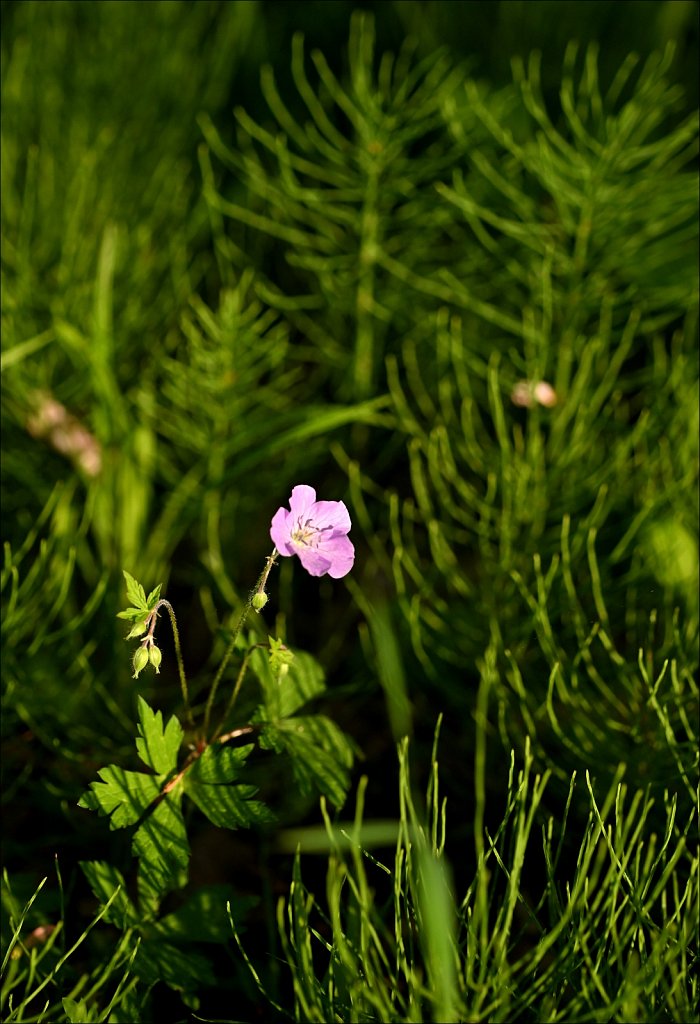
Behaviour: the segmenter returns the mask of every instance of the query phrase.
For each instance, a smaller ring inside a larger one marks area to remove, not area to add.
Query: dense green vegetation
[[[2,4],[2,592],[3,746],[2,1019],[9,1021],[695,1021],[698,1013],[698,226],[697,3],[457,3],[36,2]],[[270,562],[270,519],[300,482],[349,507],[356,564],[345,578],[309,577],[295,557]],[[158,608],[158,658],[132,659]],[[251,603],[261,578],[269,600]]]

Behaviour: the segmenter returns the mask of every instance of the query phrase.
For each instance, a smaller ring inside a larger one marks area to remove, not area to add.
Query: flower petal
[[[330,558],[323,554],[316,548],[301,546],[295,547],[295,552],[299,557],[303,567],[311,576],[321,576],[329,572],[332,566],[332,562]]]
[[[289,503],[292,515],[295,521],[306,513],[316,501],[316,494],[315,489],[307,485],[298,485],[293,488]]]
[[[355,554],[354,546],[347,536],[339,534],[331,537],[320,544],[318,550],[325,557],[330,560],[330,566],[327,571],[332,578],[341,578],[349,572],[354,564]]]
[[[293,523],[293,519],[291,513],[281,506],[272,518],[270,529],[270,535],[272,540],[280,554],[285,556],[289,556],[294,554],[296,550],[291,543],[291,528]]]
[[[333,528],[334,532],[345,534],[351,529],[351,522],[348,510],[343,501],[319,501],[314,503],[311,513],[314,527],[321,529]]]

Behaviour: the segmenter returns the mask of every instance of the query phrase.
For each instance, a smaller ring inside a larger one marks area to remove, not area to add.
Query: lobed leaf
[[[180,805],[180,798],[167,794],[146,818],[134,834],[132,845],[133,854],[139,859],[138,886],[141,911],[151,917],[156,916],[163,894],[180,886],[189,861],[190,851],[185,824]]]
[[[189,768],[186,779],[186,790],[190,784],[205,784],[210,783],[223,784],[232,782],[240,775],[240,770],[253,749],[253,743],[240,747],[208,746],[200,756]]]
[[[180,748],[184,734],[182,727],[175,716],[171,716],[164,730],[163,717],[160,711],[154,712],[139,694],[138,700],[139,726],[140,737],[136,739],[136,746],[142,761],[159,775],[166,775],[177,767],[177,754]]]
[[[134,973],[149,985],[161,980],[175,990],[194,991],[199,990],[203,986],[215,986],[215,980],[211,964],[207,958],[189,950],[185,952],[168,943],[164,943],[159,940],[142,941],[134,962]]]
[[[258,791],[254,785],[194,785],[187,788],[188,795],[211,822],[220,827],[232,829],[243,828],[274,821],[275,817],[265,804],[250,798]]]
[[[139,608],[144,611],[148,611],[149,607],[143,587],[125,570],[122,571],[126,582],[127,596],[135,608]]]
[[[102,814],[110,817],[110,829],[119,829],[135,823],[159,794],[160,789],[157,778],[139,772],[127,771],[116,765],[110,765],[97,771],[102,782],[93,782],[78,802],[79,807],[97,811]]]
[[[93,893],[103,907],[108,902],[116,890],[120,889],[119,893],[113,901],[104,915],[104,920],[115,925],[123,930],[136,925],[139,919],[137,912],[127,893],[126,883],[120,871],[109,863],[102,861],[81,861],[79,863]]]
[[[240,765],[253,747],[237,749],[209,747],[185,776],[184,787],[187,794],[212,823],[221,827],[234,829],[274,820],[274,816],[264,804],[251,799],[257,791],[256,787],[249,785],[232,785],[231,780],[237,777]],[[241,758],[240,750],[244,752]]]
[[[192,892],[184,906],[160,919],[156,926],[158,936],[168,941],[195,941],[215,943],[224,943],[230,935],[230,928],[227,911],[227,902],[231,905],[234,918],[238,921],[253,907],[260,901],[254,896],[238,896],[230,885],[206,885]]]
[[[292,663],[280,663],[272,646],[272,657],[259,648],[254,651],[250,663],[260,682],[265,703],[255,713],[254,720],[263,723],[261,745],[278,753],[286,752],[291,758],[294,777],[304,792],[316,791],[327,796],[337,808],[343,805],[349,785],[349,770],[353,763],[354,751],[346,736],[330,719],[320,715],[295,716],[295,712],[326,691],[323,669],[313,657],[305,652],[295,652]]]
[[[252,654],[250,664],[261,685],[264,699],[264,717],[268,720],[275,720],[288,717],[326,690],[323,668],[308,652],[295,651],[293,660],[289,663],[280,662],[274,655],[270,658],[267,652],[258,648]]]
[[[262,745],[279,751],[284,750],[289,754],[294,777],[304,792],[316,791],[326,796],[338,809],[344,804],[350,784],[350,771],[354,758],[354,750],[346,735],[334,722],[324,715],[293,717],[265,725],[261,739]]]

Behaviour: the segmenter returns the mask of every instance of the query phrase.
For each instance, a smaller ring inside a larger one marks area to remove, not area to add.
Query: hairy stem
[[[248,650],[241,664],[234,688],[219,725],[212,736],[211,742],[215,742],[219,736],[226,720],[236,702],[248,664],[252,652]]]
[[[211,716],[211,712],[219,685],[233,653],[236,641],[251,610],[254,596],[258,593],[263,592],[270,572],[278,556],[277,548],[274,548],[272,554],[267,558],[265,567],[244,606],[235,628],[223,659],[216,674],[206,703],[203,727],[204,737],[207,734]],[[247,662],[248,656],[246,656],[239,675],[230,704],[232,706],[242,679]]]
[[[186,716],[190,728],[194,729],[194,723],[189,698],[187,682],[181,648],[178,628],[174,610],[170,602],[164,599],[160,599],[155,606],[151,613],[151,621],[148,636],[152,637],[154,632],[158,609],[164,606],[168,611],[172,628],[179,676]]]

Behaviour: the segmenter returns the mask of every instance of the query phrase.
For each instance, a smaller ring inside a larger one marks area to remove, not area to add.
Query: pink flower
[[[346,575],[352,567],[355,555],[354,546],[347,536],[351,526],[349,513],[343,501],[316,501],[316,491],[308,485],[298,485],[293,488],[289,503],[290,511],[281,506],[271,521],[270,535],[279,553],[284,556],[298,555],[304,567],[311,576],[329,575],[333,578],[340,578]]]

